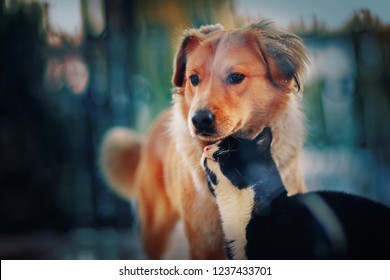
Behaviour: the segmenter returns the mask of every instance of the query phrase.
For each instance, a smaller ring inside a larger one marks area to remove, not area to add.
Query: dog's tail
[[[121,196],[128,199],[132,198],[134,195],[134,183],[138,165],[140,159],[141,145],[141,137],[135,132],[123,127],[116,127],[109,130],[104,137],[100,149],[100,157],[99,162],[101,170],[108,184]]]

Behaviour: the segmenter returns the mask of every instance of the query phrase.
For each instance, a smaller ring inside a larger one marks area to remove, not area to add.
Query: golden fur
[[[103,142],[101,154],[101,165],[108,182],[123,195],[136,200],[140,217],[142,239],[148,258],[161,258],[166,248],[171,233],[178,219],[182,219],[190,249],[190,257],[194,259],[220,259],[224,257],[222,229],[216,204],[208,189],[204,173],[199,163],[203,149],[206,145],[232,134],[253,139],[266,125],[272,127],[274,141],[271,150],[289,194],[306,191],[299,164],[299,158],[304,139],[304,125],[297,92],[301,91],[301,77],[306,61],[306,52],[300,39],[294,35],[278,30],[268,23],[260,22],[241,29],[233,30],[224,30],[219,24],[185,31],[183,39],[174,62],[173,83],[175,87],[172,106],[157,119],[142,144],[130,131],[118,129],[108,132]],[[191,123],[191,116],[199,109],[207,109],[215,114],[215,132],[211,135],[200,135]],[[246,77],[241,83],[233,84],[226,83],[226,77],[232,73],[241,73]],[[195,73],[199,76],[199,84],[195,86],[190,82],[190,76]]]

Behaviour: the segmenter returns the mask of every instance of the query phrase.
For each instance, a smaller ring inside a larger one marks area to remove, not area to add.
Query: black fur
[[[284,193],[273,200],[268,210],[268,215],[254,214],[247,227],[247,242],[246,252],[249,259],[390,259],[390,232],[389,228],[390,216],[389,208],[364,198],[348,194],[336,192],[311,192],[311,193],[296,195],[289,197]],[[329,213],[323,213],[321,208],[317,208],[316,202],[325,205]],[[330,213],[334,216],[324,217]],[[331,220],[329,226],[327,219]]]
[[[207,160],[205,159],[204,163],[204,167],[206,171],[207,178],[212,184],[217,185],[219,184],[217,183],[219,183],[215,173],[210,170],[207,165]]]
[[[246,188],[254,185],[261,190],[257,198],[257,202],[263,206],[267,204],[276,196],[280,193],[285,191],[285,189],[276,166],[271,156],[270,149],[272,138],[271,128],[267,127],[253,140],[231,137],[226,138],[218,145],[219,149],[213,156],[219,164],[221,171],[231,182],[235,186],[240,189]]]
[[[234,254],[231,246],[234,241],[235,240],[225,240],[225,246],[227,257],[230,260],[234,259]]]
[[[207,159],[205,159],[203,163],[204,168],[206,172],[206,176],[207,182],[208,187],[213,196],[215,197],[215,190],[213,186],[218,184],[218,180],[215,173],[210,170],[207,165]]]
[[[255,194],[255,206],[252,213],[252,217],[246,228],[247,245],[245,251],[249,259],[390,259],[390,208],[365,198],[340,192],[320,191],[291,196],[287,195],[277,168],[271,156],[270,149],[272,134],[270,128],[266,128],[254,141],[230,137],[222,141],[219,145],[220,150],[213,155],[219,164],[222,172],[237,188],[242,189],[254,185]]]

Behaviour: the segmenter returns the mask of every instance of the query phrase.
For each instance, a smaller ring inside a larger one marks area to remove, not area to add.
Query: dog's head
[[[192,135],[206,142],[213,142],[234,134],[243,137],[252,138],[256,135],[285,109],[289,99],[287,94],[301,90],[301,76],[307,59],[306,52],[301,40],[297,36],[280,31],[267,22],[260,22],[241,29],[233,30],[224,30],[221,25],[209,26],[186,31],[175,59],[175,67],[173,77],[173,83],[177,88],[177,94],[182,95],[181,109],[188,122],[189,129]]]

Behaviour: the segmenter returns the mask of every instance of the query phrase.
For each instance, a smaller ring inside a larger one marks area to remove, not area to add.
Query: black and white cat
[[[267,127],[253,140],[229,137],[215,144],[205,147],[201,162],[207,176],[210,189],[215,197],[220,212],[225,239],[227,256],[233,259],[390,259],[390,208],[365,198],[340,192],[320,191],[288,196],[270,152],[272,137],[271,129]]]

